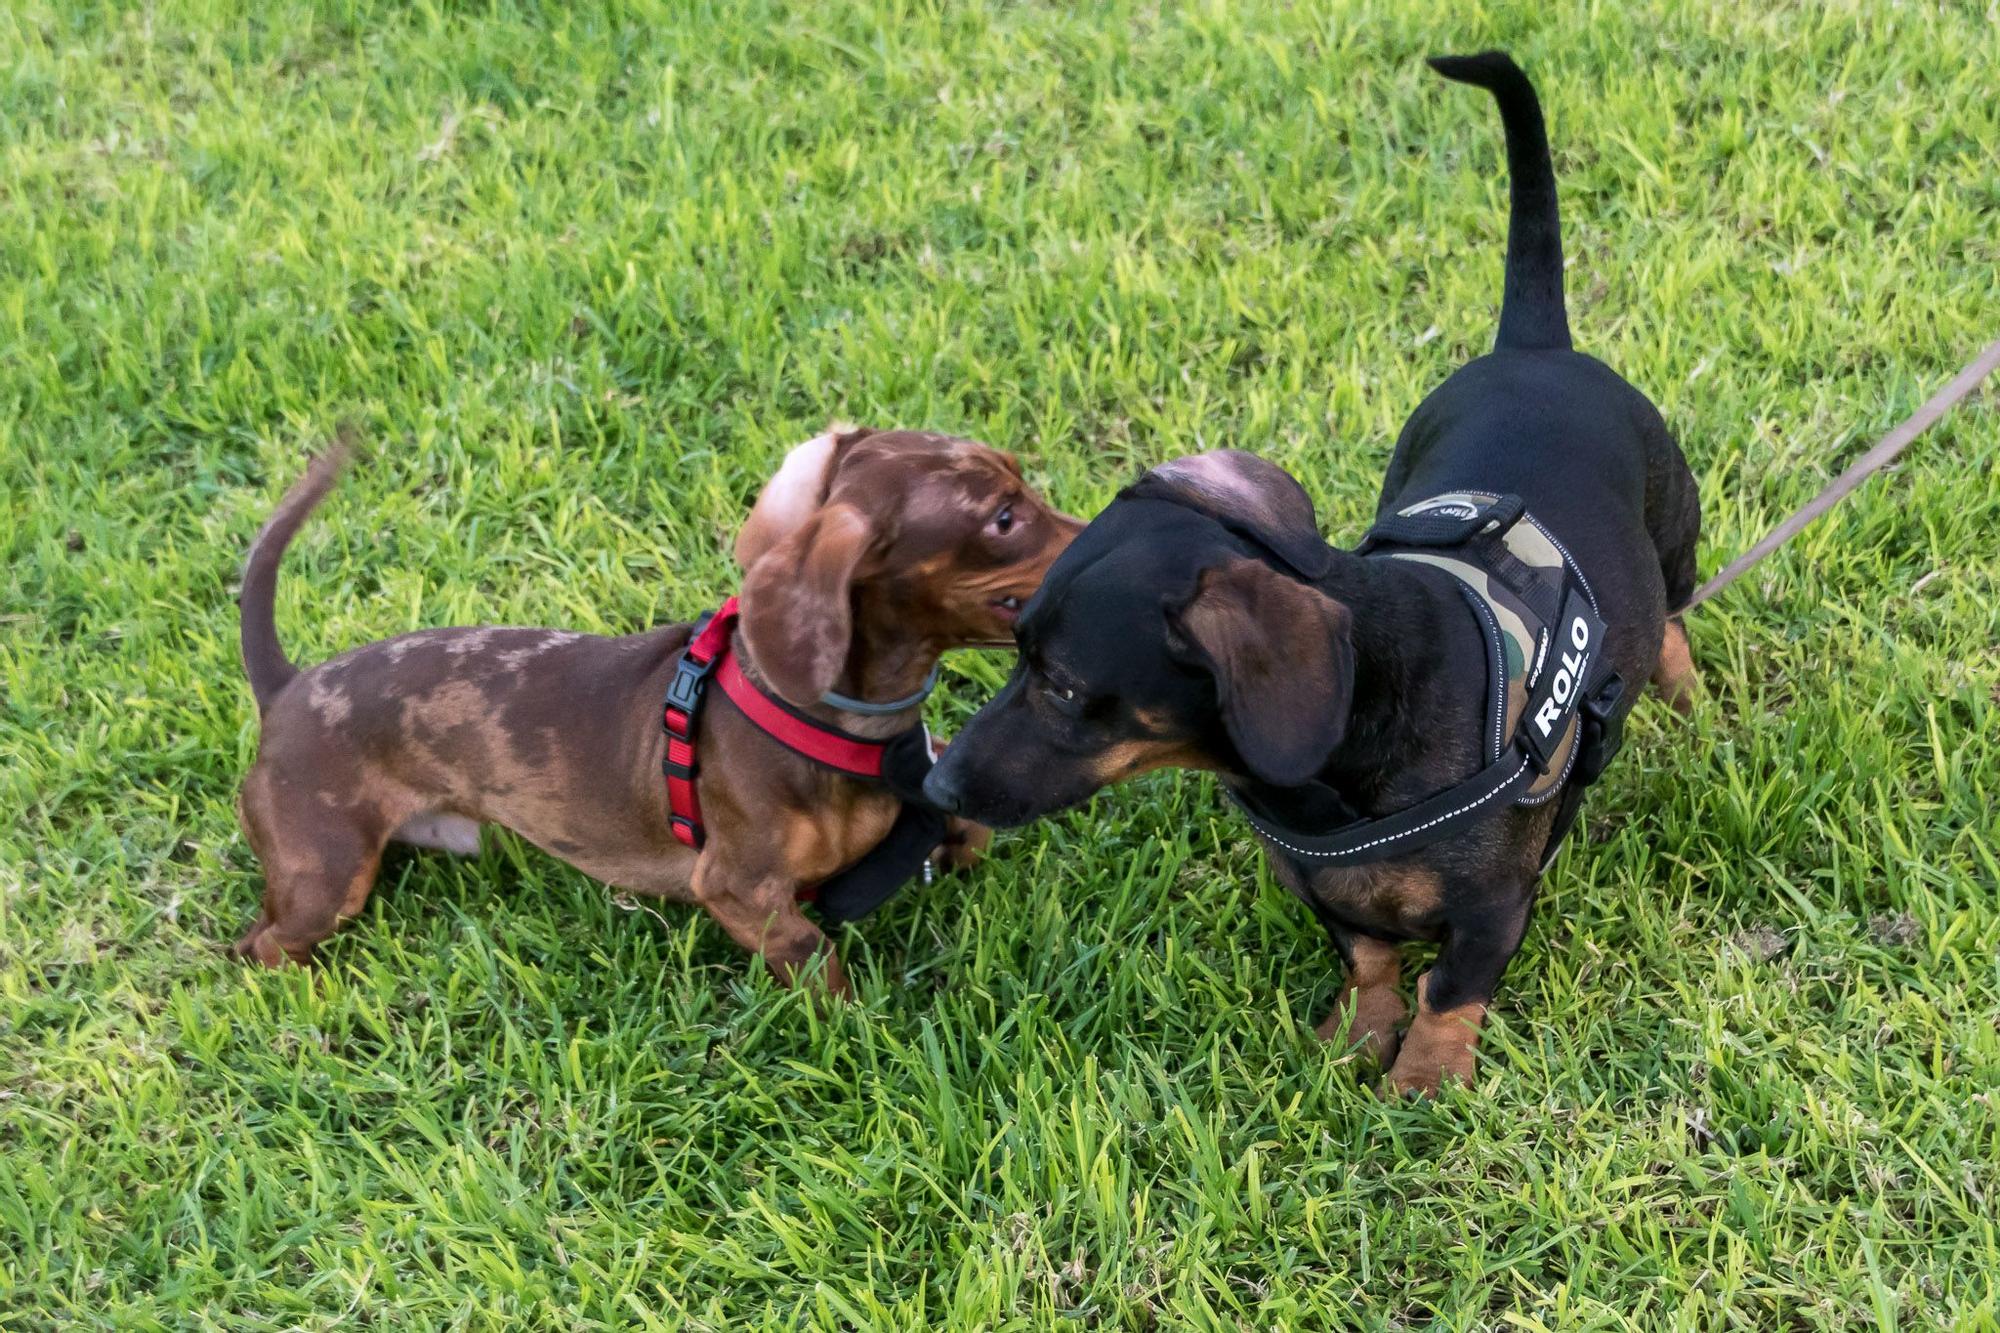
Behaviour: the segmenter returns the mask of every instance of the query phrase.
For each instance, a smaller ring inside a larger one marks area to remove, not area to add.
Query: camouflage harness
[[[1602,652],[1605,624],[1588,582],[1562,545],[1528,513],[1519,497],[1455,491],[1412,504],[1377,522],[1364,537],[1359,555],[1429,564],[1454,576],[1482,633],[1487,653],[1488,704],[1484,767],[1471,777],[1404,810],[1378,818],[1362,818],[1328,791],[1334,809],[1348,809],[1354,818],[1312,833],[1284,826],[1240,792],[1230,792],[1260,833],[1293,855],[1322,864],[1358,864],[1391,859],[1444,838],[1463,825],[1511,805],[1535,806],[1562,797],[1540,864],[1546,868],[1578,813],[1584,788],[1599,776],[1620,744],[1622,683]]]

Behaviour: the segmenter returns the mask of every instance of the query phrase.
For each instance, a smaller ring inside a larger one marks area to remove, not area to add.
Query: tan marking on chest
[[[1404,925],[1421,919],[1436,911],[1442,900],[1442,882],[1437,873],[1424,867],[1385,865],[1320,868],[1311,874],[1312,891],[1325,903],[1338,906],[1345,917]]]
[[[888,834],[900,807],[893,798],[870,796],[852,802],[788,817],[781,837],[785,866],[804,883],[826,878],[861,858]]]

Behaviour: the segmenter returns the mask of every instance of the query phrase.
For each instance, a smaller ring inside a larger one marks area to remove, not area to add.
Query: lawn
[[[1709,693],[1688,725],[1644,703],[1505,980],[1477,1084],[1423,1105],[1378,1097],[1373,1072],[1314,1043],[1338,973],[1318,927],[1275,884],[1208,778],[1159,774],[998,843],[980,871],[906,896],[839,938],[861,1000],[827,1015],[781,990],[697,910],[630,902],[501,834],[476,862],[404,853],[314,973],[260,974],[224,960],[261,887],[232,806],[257,730],[235,653],[234,579],[247,542],[316,441],[351,419],[371,448],[288,560],[278,619],[300,661],[417,626],[516,621],[616,633],[693,615],[733,589],[727,540],[782,450],[833,418],[954,430],[1017,450],[1056,502],[1090,514],[1143,465],[1207,446],[1253,448],[1299,474],[1336,541],[1358,537],[1402,416],[1494,329],[1506,198],[1492,102],[1425,71],[1423,53],[1507,45],[1540,82],[1557,150],[1576,337],[1655,397],[1703,480],[1705,574],[1755,539],[2000,331],[2000,46],[1990,5],[1661,3],[1201,5],[342,4],[12,0],[0,17],[0,958],[0,1328],[781,1327],[1978,1328],[2000,1325],[2000,387],[1970,400],[1895,467],[1690,622]],[[1000,655],[958,655],[932,723],[955,727],[1006,674]]]

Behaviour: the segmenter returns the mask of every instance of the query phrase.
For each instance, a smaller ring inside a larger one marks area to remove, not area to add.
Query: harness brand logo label
[[[1405,512],[1406,516],[1435,515],[1469,520],[1476,517],[1479,512],[1477,508],[1463,501],[1440,501],[1417,506]]]
[[[1570,646],[1562,652],[1549,697],[1545,699],[1535,714],[1534,721],[1543,739],[1550,738],[1552,731],[1582,683],[1590,657],[1591,639],[1589,626],[1581,615],[1573,618],[1569,627]]]

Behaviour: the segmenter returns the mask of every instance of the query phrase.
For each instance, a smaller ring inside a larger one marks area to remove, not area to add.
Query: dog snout
[[[962,814],[966,796],[948,759],[935,765],[927,776],[923,785],[923,793],[926,800],[939,809],[950,814]]]

